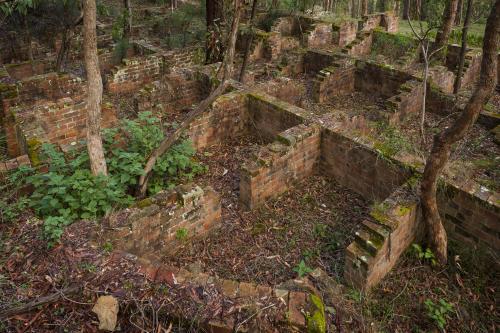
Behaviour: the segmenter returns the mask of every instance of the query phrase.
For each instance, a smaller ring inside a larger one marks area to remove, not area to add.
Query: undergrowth
[[[37,215],[45,220],[43,234],[50,244],[56,243],[63,233],[64,227],[79,219],[94,219],[104,216],[114,208],[127,205],[133,202],[132,194],[139,176],[143,174],[143,169],[148,156],[164,137],[164,130],[159,121],[148,112],[139,113],[137,120],[124,120],[119,127],[104,131],[104,144],[109,175],[92,175],[89,166],[89,157],[86,149],[76,148],[65,154],[49,143],[41,146],[40,159],[43,168],[22,167],[9,176],[11,191],[30,185],[33,189],[31,196],[20,196],[14,203],[0,204],[2,218],[7,221],[15,218],[26,207],[31,207]],[[193,159],[195,152],[189,140],[183,140],[174,146],[157,161],[150,179],[148,192],[152,194],[166,188],[170,188],[184,180],[189,180],[197,174],[204,171],[204,167]]]

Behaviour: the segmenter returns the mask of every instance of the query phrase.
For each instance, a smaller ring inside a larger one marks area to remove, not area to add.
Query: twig
[[[269,308],[276,306],[276,304],[271,304],[257,311],[253,314],[240,323],[238,325],[235,330],[235,332],[238,332],[239,328],[248,321],[252,318],[254,317],[261,312]]]

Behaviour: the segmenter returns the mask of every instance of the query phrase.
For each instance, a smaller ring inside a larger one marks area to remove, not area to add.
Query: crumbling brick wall
[[[127,93],[136,90],[143,85],[159,79],[162,69],[162,64],[161,57],[155,54],[141,57],[136,57],[128,59],[123,59],[122,65],[115,67],[107,77],[107,89],[112,93]]]
[[[252,209],[263,203],[266,199],[276,196],[285,191],[291,186],[294,181],[300,181],[311,175],[316,166],[319,159],[320,147],[320,131],[319,126],[315,125],[307,126],[302,124],[283,131],[279,136],[276,141],[260,149],[255,156],[244,164],[241,171],[240,188],[240,200],[247,209]]]
[[[355,89],[366,93],[388,98],[396,94],[400,86],[407,81],[412,79],[411,75],[406,73],[384,65],[373,63],[375,62],[367,62],[358,60],[356,63],[355,80]]]
[[[161,255],[165,255],[173,252],[187,240],[204,235],[221,221],[221,209],[220,196],[210,187],[201,188],[196,185],[185,186],[181,185],[173,190],[161,192],[150,198],[144,200],[138,204],[139,208],[133,208],[127,212],[126,218],[123,213],[111,216],[109,220],[110,226],[114,230],[110,236],[111,240],[118,248],[144,258],[156,261]]]
[[[356,22],[352,21],[345,21],[338,24],[334,24],[332,30],[333,35],[332,40],[334,44],[340,46],[338,47],[343,47],[353,41],[356,37],[358,29]]]
[[[260,136],[269,141],[273,141],[280,132],[304,122],[304,110],[277,99],[268,95],[262,94],[250,93],[248,96],[248,108],[250,116],[250,125],[253,129],[258,131]]]
[[[210,112],[205,112],[191,123],[188,132],[190,138],[197,149],[212,145],[226,140],[240,136],[246,133],[247,129],[248,119],[247,96],[237,91],[221,96],[213,103]]]
[[[339,133],[340,129],[332,128],[325,128],[322,133],[320,170],[324,174],[334,178],[341,184],[352,189],[366,198],[371,200],[380,202],[386,198],[410,176],[410,172],[380,157],[376,151],[368,146],[354,141],[344,135],[349,134],[345,132]]]
[[[315,78],[313,82],[312,96],[314,100],[321,103],[327,101],[332,97],[345,94],[348,94],[354,91],[355,85],[355,68],[352,60],[346,60],[342,59],[335,62],[332,65],[322,69]]]
[[[448,181],[443,189],[438,192],[438,205],[441,217],[445,223],[445,227],[451,238],[473,247],[479,247],[488,248],[494,252],[500,251],[500,206],[499,201],[500,195],[487,189],[479,184],[469,180],[458,180],[456,181]]]

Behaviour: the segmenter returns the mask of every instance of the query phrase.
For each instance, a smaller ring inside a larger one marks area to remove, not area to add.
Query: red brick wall
[[[322,132],[321,147],[321,158],[320,169],[324,174],[335,178],[337,182],[350,188],[368,199],[380,202],[386,198],[410,176],[410,172],[395,164],[380,157],[374,149],[353,140],[337,132],[336,129],[326,128]]]
[[[136,57],[123,60],[122,65],[115,67],[109,75],[107,75],[107,89],[112,93],[126,93],[136,90],[145,84],[157,80],[160,76],[162,69],[162,64],[161,57],[157,55],[146,55],[148,56]]]
[[[270,197],[274,197],[286,191],[294,181],[299,181],[311,175],[319,159],[320,147],[320,130],[318,126],[314,125],[310,126],[302,125],[298,125],[287,130],[281,133],[276,141],[260,149],[255,158],[248,161],[242,166],[240,185],[240,199],[244,206],[250,209],[257,207]]]
[[[250,93],[248,96],[248,108],[250,116],[250,125],[259,132],[262,137],[269,141],[273,141],[279,133],[287,129],[302,123],[304,118],[302,114],[304,110],[265,94],[258,94]]]
[[[172,252],[186,240],[204,235],[217,224],[221,221],[221,213],[220,196],[209,187],[201,188],[195,185],[185,186],[180,185],[174,190],[161,192],[142,203],[145,207],[141,209],[134,208],[128,211],[129,215],[123,218],[123,214],[110,216],[110,224],[115,230],[110,236],[116,247],[144,258],[150,259],[157,259],[161,256]],[[180,240],[176,232],[181,229],[186,230],[186,238]]]
[[[412,76],[404,72],[382,65],[370,62],[367,62],[358,60],[356,63],[355,80],[355,90],[387,98],[397,94],[399,87],[404,83],[412,79]]]
[[[354,66],[347,61],[337,61],[331,66],[325,68],[320,71],[314,80],[312,93],[314,100],[321,103],[328,101],[330,97],[346,94],[353,92],[355,85],[355,73]]]
[[[210,112],[204,112],[201,116],[194,120],[190,126],[188,131],[190,138],[193,142],[194,146],[198,149],[215,144],[228,139],[237,137],[245,133],[248,129],[247,125],[248,121],[247,96],[239,92],[233,92],[219,97],[213,104]]]
[[[448,182],[443,190],[438,192],[438,205],[440,214],[444,221],[446,229],[452,239],[454,239],[473,248],[480,246],[488,248],[497,254],[500,249],[500,207],[499,203],[500,195],[487,189],[472,181],[464,181],[462,183],[458,181],[452,183]]]
[[[343,47],[351,42],[356,38],[356,34],[358,29],[356,22],[351,21],[347,21],[333,26],[333,43],[339,47]]]

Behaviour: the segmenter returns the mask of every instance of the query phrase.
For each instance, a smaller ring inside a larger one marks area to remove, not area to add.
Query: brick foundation
[[[171,253],[185,241],[205,234],[220,222],[221,216],[220,196],[209,187],[203,189],[195,185],[179,186],[174,190],[163,192],[138,203],[145,207],[141,209],[133,209],[128,212],[128,216],[125,220],[121,214],[115,215],[110,218],[110,225],[113,229],[110,237],[118,248],[142,257],[156,260],[162,255]]]

